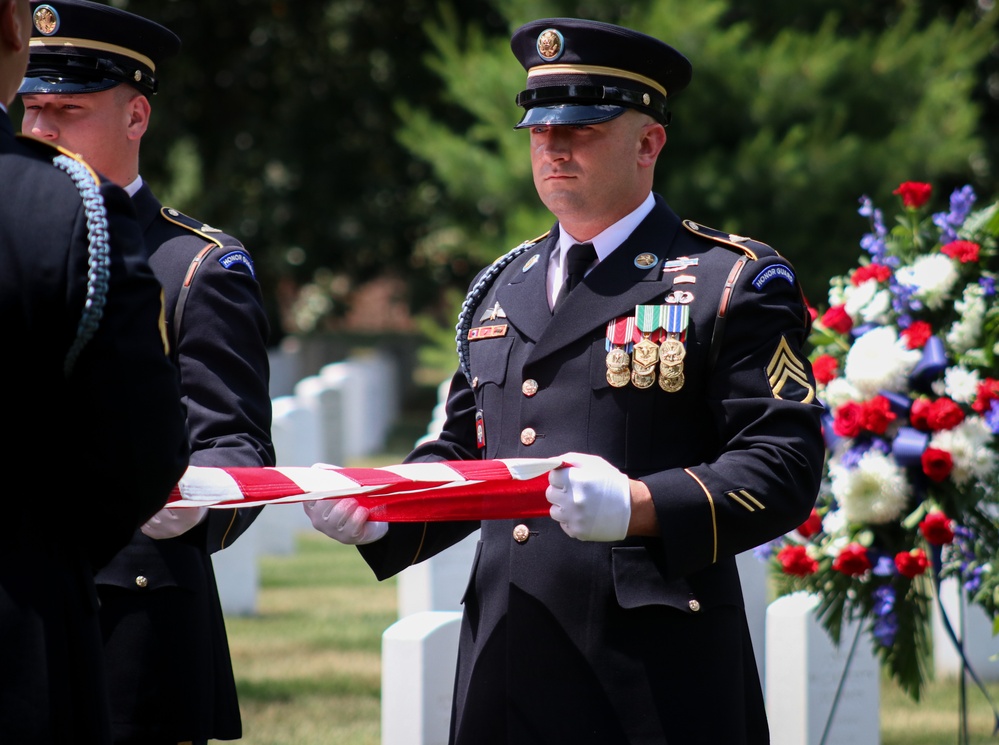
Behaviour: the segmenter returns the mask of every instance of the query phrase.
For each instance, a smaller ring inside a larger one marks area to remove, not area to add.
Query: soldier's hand
[[[353,545],[361,545],[377,541],[388,532],[388,523],[369,521],[369,510],[361,505],[356,498],[345,498],[303,502],[303,506],[313,525],[316,530],[344,544]]]
[[[550,515],[569,536],[586,541],[615,541],[624,539],[627,535],[631,514],[631,491],[629,478],[602,458],[588,454],[569,453],[562,456],[562,460],[572,465],[550,471],[546,498],[552,504]]]
[[[173,538],[185,533],[200,523],[207,515],[208,507],[193,507],[191,508],[163,508],[149,519],[140,529],[142,533],[151,538],[157,540]]]

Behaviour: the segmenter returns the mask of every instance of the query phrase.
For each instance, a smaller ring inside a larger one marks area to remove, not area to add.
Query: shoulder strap
[[[180,331],[185,307],[190,288],[198,269],[210,253],[215,249],[221,247],[221,243],[211,242],[204,246],[191,261],[180,289],[174,311],[173,320],[172,349],[177,350],[179,347]]]

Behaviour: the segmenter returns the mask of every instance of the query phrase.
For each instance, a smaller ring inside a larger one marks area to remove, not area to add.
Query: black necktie
[[[568,249],[566,256],[566,268],[565,279],[555,302],[553,313],[559,309],[567,297],[570,291],[582,281],[586,271],[593,263],[597,257],[593,244],[589,243],[575,244]]]

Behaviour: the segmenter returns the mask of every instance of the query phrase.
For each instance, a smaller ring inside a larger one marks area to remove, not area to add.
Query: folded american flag
[[[380,468],[342,468],[321,464],[310,467],[189,467],[173,491],[167,505],[172,508],[203,506],[214,508],[246,507],[347,497],[355,497],[371,510],[371,520],[390,522],[409,522],[521,518],[548,515],[550,506],[545,497],[549,471],[564,465],[560,458],[538,459],[521,458],[472,461],[448,461],[394,465]]]

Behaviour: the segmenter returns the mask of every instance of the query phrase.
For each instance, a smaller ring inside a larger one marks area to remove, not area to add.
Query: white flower
[[[864,396],[850,383],[844,377],[836,377],[825,386],[823,400],[830,409],[835,409],[847,402],[860,402],[864,400]]]
[[[986,310],[983,288],[976,283],[966,286],[961,300],[955,301],[954,306],[958,314],[958,318],[946,334],[946,342],[956,355],[964,354],[978,345]]]
[[[973,416],[967,418],[955,428],[936,433],[929,442],[929,446],[949,452],[953,460],[953,468],[950,477],[955,484],[963,486],[973,479],[977,481],[992,481],[997,465],[997,455],[990,447],[993,437],[990,428],[981,417]]]
[[[887,319],[887,313],[892,309],[892,300],[891,295],[887,289],[881,287],[880,283],[874,279],[869,279],[858,286],[848,285],[842,293],[843,297],[844,309],[851,318],[855,324],[870,323],[885,323]]]
[[[958,274],[952,260],[944,254],[937,253],[917,258],[911,266],[900,268],[895,275],[898,282],[905,286],[913,288],[915,297],[923,301],[926,306],[932,310],[941,309],[958,279]]]
[[[954,366],[946,370],[944,378],[944,393],[956,402],[966,404],[970,404],[976,399],[980,378],[979,372],[960,366]]]
[[[844,369],[846,379],[867,399],[882,390],[903,390],[906,386],[908,375],[921,358],[921,350],[908,350],[904,341],[900,341],[894,328],[885,326],[873,329],[857,339],[848,352]]]
[[[876,450],[870,450],[864,454],[854,468],[848,468],[839,463],[830,466],[832,493],[839,503],[846,519],[852,523],[885,524],[898,519],[904,514],[910,492],[910,485],[905,473],[892,459]]]

